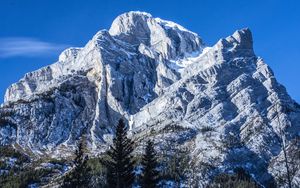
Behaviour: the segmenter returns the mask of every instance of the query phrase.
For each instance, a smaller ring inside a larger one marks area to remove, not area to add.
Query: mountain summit
[[[283,164],[283,147],[290,149],[295,147],[294,142],[300,135],[300,107],[287,93],[284,87],[277,82],[271,69],[263,60],[255,55],[251,31],[247,28],[236,31],[231,36],[221,39],[214,46],[208,47],[198,35],[173,22],[152,17],[150,14],[141,12],[128,12],[117,17],[109,30],[101,30],[82,48],[70,48],[65,50],[54,64],[26,74],[20,81],[7,88],[4,104],[0,107],[0,145],[13,145],[37,157],[49,156],[66,157],[74,150],[74,145],[83,134],[87,135],[90,152],[96,154],[105,151],[115,131],[115,126],[120,118],[124,119],[129,127],[133,139],[141,141],[152,139],[162,150],[172,152],[167,146],[185,149],[193,162],[193,179],[198,180],[198,185],[205,186],[214,175],[224,172],[229,172],[236,167],[242,167],[252,174],[254,179],[266,186],[275,181],[280,186],[280,180],[285,174]],[[293,171],[293,182],[299,182],[300,171],[298,167]]]

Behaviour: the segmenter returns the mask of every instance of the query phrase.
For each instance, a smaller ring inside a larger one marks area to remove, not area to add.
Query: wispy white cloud
[[[0,58],[21,57],[34,57],[48,55],[54,54],[59,52],[68,47],[68,45],[63,44],[51,43],[39,40],[34,38],[16,37],[9,37],[7,38],[0,38]]]

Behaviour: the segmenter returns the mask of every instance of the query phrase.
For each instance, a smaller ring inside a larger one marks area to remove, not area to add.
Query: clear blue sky
[[[32,71],[56,61],[61,50],[69,46],[83,46],[99,29],[108,29],[116,16],[127,11],[134,10],[146,11],[157,17],[174,21],[199,34],[208,45],[213,45],[219,38],[228,36],[238,29],[248,27],[252,30],[256,54],[264,58],[274,71],[279,82],[285,85],[290,95],[300,103],[300,0],[188,0],[0,0],[0,102],[2,102],[5,90],[9,85],[18,80],[27,72]]]

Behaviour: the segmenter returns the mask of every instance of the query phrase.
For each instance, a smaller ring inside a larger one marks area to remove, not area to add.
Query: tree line
[[[79,188],[92,187],[125,188],[138,187],[145,188],[168,187],[181,187],[180,182],[184,175],[183,168],[187,168],[188,164],[187,158],[182,158],[178,157],[179,153],[175,154],[169,161],[169,167],[164,170],[160,168],[165,164],[159,163],[157,153],[155,150],[154,143],[150,140],[147,141],[139,166],[136,165],[136,161],[133,154],[134,148],[134,143],[131,139],[127,137],[127,131],[125,123],[121,120],[120,120],[116,129],[116,133],[112,145],[104,157],[99,158],[100,163],[105,167],[105,172],[99,175],[97,184],[97,180],[93,180],[93,174],[91,174],[91,167],[87,165],[89,159],[83,150],[85,149],[84,142],[80,142],[76,151],[75,150],[74,168],[63,178],[62,188]],[[235,170],[235,175],[221,174],[216,177],[209,187],[215,188],[218,187],[244,187],[255,188],[260,186],[254,182],[249,174],[244,169],[240,168]],[[173,179],[173,184],[168,185],[164,185],[162,179]],[[199,187],[195,184],[188,187]],[[196,169],[186,169],[190,171]]]

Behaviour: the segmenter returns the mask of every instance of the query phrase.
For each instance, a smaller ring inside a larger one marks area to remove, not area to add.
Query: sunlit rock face
[[[99,31],[83,48],[70,48],[61,53],[56,63],[27,74],[18,82],[10,86],[6,91],[5,102],[0,109],[0,144],[11,144],[40,157],[46,154],[62,158],[72,152],[77,141],[84,134],[88,135],[89,147],[94,154],[105,150],[114,132],[114,127],[120,118],[125,119],[129,126],[132,138],[140,141],[153,139],[162,150],[170,143],[177,148],[185,148],[193,161],[193,179],[200,187],[206,185],[214,175],[223,172],[229,172],[236,167],[242,167],[248,170],[257,181],[264,185],[276,182],[280,187],[285,185],[278,180],[285,175],[284,167],[282,162],[282,140],[286,140],[286,147],[290,148],[289,154],[299,150],[296,140],[300,135],[300,106],[290,98],[284,87],[277,82],[270,67],[254,54],[252,34],[249,29],[238,30],[233,35],[218,41],[214,46],[207,47],[198,35],[175,23],[152,17],[150,14],[141,12],[129,12],[119,16],[114,20],[110,29]],[[299,182],[299,165],[292,174],[294,183]]]

